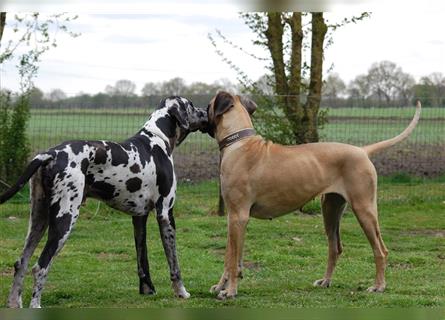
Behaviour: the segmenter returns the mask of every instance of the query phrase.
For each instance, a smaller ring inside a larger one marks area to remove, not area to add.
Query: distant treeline
[[[196,106],[205,107],[218,90],[227,90],[242,93],[248,92],[255,101],[255,95],[268,96],[274,98],[274,85],[272,76],[264,75],[251,84],[251,88],[245,88],[226,79],[220,79],[210,84],[201,82],[195,82],[188,84],[181,78],[177,77],[163,82],[149,82],[144,85],[139,94],[136,93],[136,84],[129,80],[119,80],[113,85],[108,85],[103,92],[91,95],[82,93],[73,96],[69,96],[59,89],[55,89],[48,93],[44,93],[39,88],[34,88],[31,94],[31,107],[36,108],[139,108],[156,107],[161,99],[173,95],[178,95],[186,97],[192,100]],[[372,65],[366,74],[359,75],[347,84],[335,73],[331,73],[324,79],[322,107],[336,108],[341,107],[359,107],[363,108],[378,107],[400,107],[413,105],[416,99],[420,99],[424,107],[445,107],[445,77],[442,73],[438,72],[422,77],[417,83],[412,75],[404,72],[394,62],[382,61]],[[303,79],[302,92],[308,87]],[[306,100],[304,93],[300,100]]]
[[[54,101],[43,99],[36,100],[31,98],[31,108],[50,109],[67,108],[90,109],[116,109],[120,108],[125,109],[131,108],[140,109],[153,109],[157,107],[162,99],[166,98],[169,94],[163,95],[139,96],[120,96],[118,95],[112,96],[103,93],[99,93],[94,95],[90,95],[84,94],[72,97],[68,97],[58,101]],[[181,95],[191,100],[195,106],[203,108],[207,106],[212,96],[210,95]]]

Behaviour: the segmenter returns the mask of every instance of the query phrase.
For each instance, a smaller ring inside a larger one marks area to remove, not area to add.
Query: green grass
[[[353,214],[349,211],[344,215],[341,228],[344,252],[339,261],[331,289],[312,288],[312,282],[322,276],[326,262],[327,248],[321,215],[292,214],[270,221],[251,219],[248,228],[245,249],[246,276],[240,283],[237,300],[219,302],[207,291],[218,279],[223,269],[223,256],[226,238],[226,218],[208,215],[217,205],[217,186],[215,182],[180,185],[175,213],[176,218],[178,251],[184,282],[193,297],[186,301],[175,299],[170,288],[169,274],[155,219],[150,215],[148,227],[148,243],[151,272],[158,294],[153,297],[139,296],[131,218],[89,199],[66,246],[53,264],[43,296],[42,303],[45,307],[224,307],[380,307],[445,306],[445,197],[445,179],[425,180],[400,176],[380,179],[379,199],[380,219],[383,237],[390,252],[387,273],[387,291],[383,294],[368,294],[365,289],[373,283],[374,267],[371,249]],[[13,263],[20,253],[26,233],[28,218],[28,204],[7,204],[0,207],[0,306],[5,302],[12,279]],[[27,276],[23,302],[29,303],[32,280]],[[311,208],[318,212],[319,206],[312,202]],[[42,243],[37,252],[41,251]]]

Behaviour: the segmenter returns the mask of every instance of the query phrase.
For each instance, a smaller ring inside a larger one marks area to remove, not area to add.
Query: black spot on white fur
[[[116,190],[115,186],[104,181],[96,181],[91,184],[91,193],[96,196],[100,198],[105,200],[109,200],[113,198],[114,196],[115,188]]]
[[[105,149],[106,148],[98,148],[96,151],[94,159],[94,163],[97,164],[105,164],[107,159],[107,153]]]
[[[130,171],[134,173],[137,173],[141,172],[140,166],[136,163],[134,164],[130,167]]]
[[[141,189],[142,180],[139,178],[137,176],[126,181],[126,187],[129,192],[133,193]]]
[[[175,120],[174,120],[167,114],[165,117],[159,118],[156,122],[157,127],[161,129],[161,130],[165,135],[166,137],[171,138],[175,137],[176,133],[176,125]]]
[[[111,152],[111,156],[112,162],[111,161],[112,166],[126,165],[128,164],[129,156],[127,152],[123,149],[123,147],[116,143],[110,142],[106,143],[110,148]]]
[[[167,197],[171,189],[173,182],[173,168],[171,160],[159,146],[154,146],[152,152],[156,170],[156,183],[159,190],[159,194],[163,197]]]

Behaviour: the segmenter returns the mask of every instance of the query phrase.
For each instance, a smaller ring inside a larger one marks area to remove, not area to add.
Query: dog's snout
[[[208,121],[208,117],[207,112],[206,110],[200,108],[199,110],[198,108],[198,112],[199,118],[201,123],[206,123]]]

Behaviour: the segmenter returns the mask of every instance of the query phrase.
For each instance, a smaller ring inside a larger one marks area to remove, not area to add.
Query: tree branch
[[[6,24],[6,12],[0,12],[0,44],[1,42],[4,30],[4,28]]]

